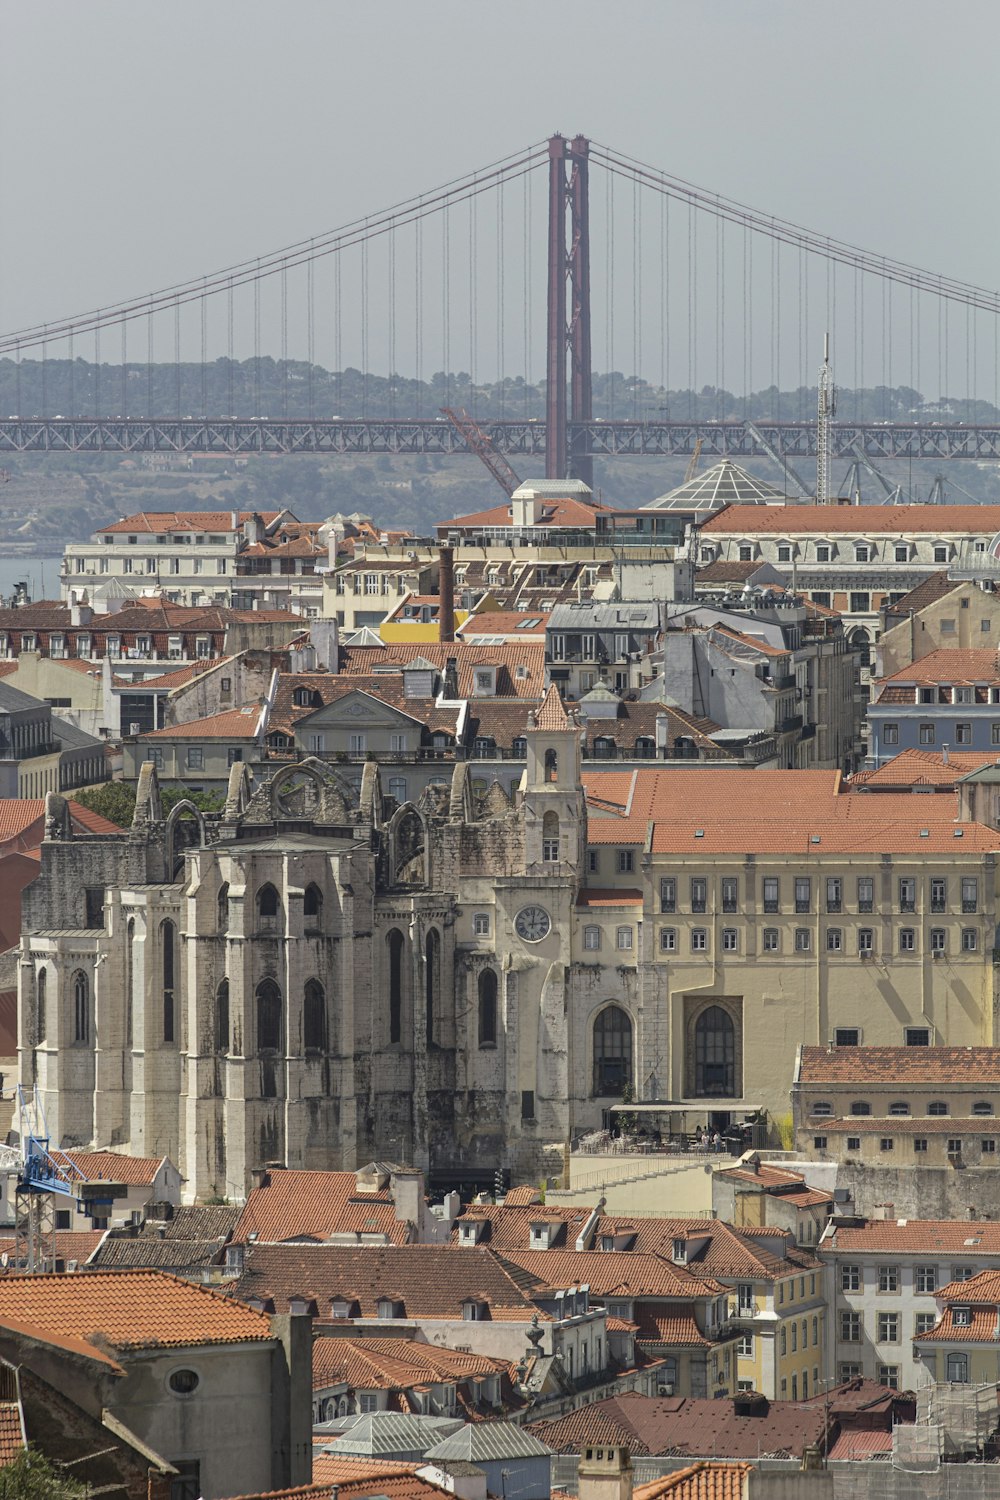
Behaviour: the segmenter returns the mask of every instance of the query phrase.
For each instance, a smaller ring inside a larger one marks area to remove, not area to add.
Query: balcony
[[[802,729],[803,723],[803,716],[800,714],[785,716],[779,723],[778,728],[780,733],[789,733],[796,732]]]

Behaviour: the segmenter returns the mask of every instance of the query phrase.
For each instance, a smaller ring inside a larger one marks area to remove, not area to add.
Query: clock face
[[[540,906],[533,905],[523,908],[517,915],[515,921],[515,929],[518,935],[525,941],[534,942],[540,941],[548,935],[551,929],[551,920],[546,910]]]

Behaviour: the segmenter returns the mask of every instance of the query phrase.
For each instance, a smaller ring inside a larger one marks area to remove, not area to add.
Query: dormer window
[[[960,1327],[970,1327],[972,1323],[972,1311],[971,1306],[955,1306],[952,1311],[952,1318],[953,1326]]]
[[[683,1264],[687,1262],[687,1241],[683,1238],[674,1238],[672,1244],[672,1258],[675,1263]]]
[[[377,1303],[377,1314],[380,1319],[394,1320],[404,1317],[403,1302],[399,1299],[380,1297]]]
[[[301,707],[310,707],[312,703],[312,694],[309,688],[303,687],[298,687],[294,689],[292,697],[295,705]]]
[[[462,1221],[459,1226],[460,1243],[471,1244],[479,1244],[485,1225],[485,1221],[478,1219]]]
[[[867,563],[871,561],[873,549],[869,543],[855,543],[854,551],[855,553],[855,561],[859,563]]]
[[[530,1247],[534,1249],[548,1249],[551,1243],[554,1226],[546,1221],[537,1221],[530,1224]]]
[[[495,696],[496,668],[492,667],[476,668],[474,675],[474,697]]]
[[[350,1316],[351,1304],[345,1297],[333,1297],[331,1305],[331,1314],[334,1319],[345,1319]]]
[[[465,1299],[462,1304],[462,1315],[463,1321],[485,1321],[487,1316],[487,1305],[485,1301],[476,1299]]]

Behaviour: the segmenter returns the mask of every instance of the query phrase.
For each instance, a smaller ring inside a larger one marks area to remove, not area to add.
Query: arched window
[[[428,1047],[436,1046],[435,1027],[436,1018],[435,1013],[440,987],[440,936],[436,929],[431,929],[427,937],[425,947],[425,997],[426,1019],[426,1038]]]
[[[598,1096],[620,1095],[632,1078],[632,1025],[627,1012],[612,1004],[603,1010],[594,1022],[594,1093]]]
[[[551,810],[544,813],[542,835],[542,857],[544,862],[559,862],[559,825],[558,814]]]
[[[174,923],[167,919],[161,925],[160,931],[161,943],[163,1020],[163,1042],[174,1042],[175,946],[176,931]]]
[[[326,1012],[325,993],[323,987],[318,981],[311,980],[306,983],[304,993],[303,1026],[304,1047],[307,1052],[326,1051]]]
[[[732,1018],[721,1006],[708,1006],[698,1018],[695,1027],[695,1083],[697,1096],[734,1097],[736,1093],[735,1082],[735,1030]]]
[[[550,748],[545,751],[544,760],[544,781],[553,783],[558,781],[558,757],[555,749]]]
[[[610,759],[615,758],[616,742],[612,736],[595,736],[593,743],[593,751],[595,758]]]
[[[224,882],[219,889],[217,897],[217,924],[219,933],[224,933],[228,930],[229,920],[229,882]]]
[[[135,919],[130,917],[126,929],[125,982],[125,1015],[126,1045],[131,1045],[133,1038],[133,1023],[135,956]]]
[[[480,972],[478,983],[478,1030],[480,1047],[495,1047],[497,1043],[497,996],[498,990],[496,973],[491,969],[485,969]]]
[[[38,973],[36,983],[36,1015],[35,1038],[37,1044],[44,1041],[46,1033],[47,972],[46,968],[42,967]]]
[[[90,1030],[90,1002],[88,978],[83,971],[78,970],[73,973],[72,986],[74,1025],[74,1042],[89,1042]]]
[[[308,919],[311,926],[317,926],[322,915],[323,901],[322,893],[316,883],[311,883],[305,888],[303,903],[303,917]]]
[[[223,978],[216,991],[215,1015],[215,1044],[217,1052],[225,1054],[230,1051],[230,1019],[229,982],[227,978]]]
[[[404,941],[402,933],[397,929],[391,929],[387,936],[386,941],[389,987],[389,1019],[390,1043],[397,1043],[401,1041],[402,1025],[402,960]]]
[[[256,993],[257,1047],[258,1052],[277,1052],[281,1045],[281,996],[279,988],[273,980],[265,979],[258,985]]]
[[[277,890],[272,884],[267,883],[258,890],[256,900],[259,930],[271,931],[276,930],[280,911],[280,903]]]

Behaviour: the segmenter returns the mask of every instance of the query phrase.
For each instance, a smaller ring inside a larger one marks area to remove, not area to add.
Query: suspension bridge
[[[882,255],[751,208],[584,138],[556,137],[333,231],[145,295],[0,335],[0,454],[84,453],[454,455],[485,448],[499,455],[543,459],[547,476],[592,479],[594,458],[692,455],[771,458],[786,467],[818,457],[820,447],[847,463],[1000,458],[1000,294]],[[842,389],[825,438],[817,432],[815,371],[825,333]],[[595,393],[594,357],[608,373]],[[463,406],[462,423],[441,413]]]

